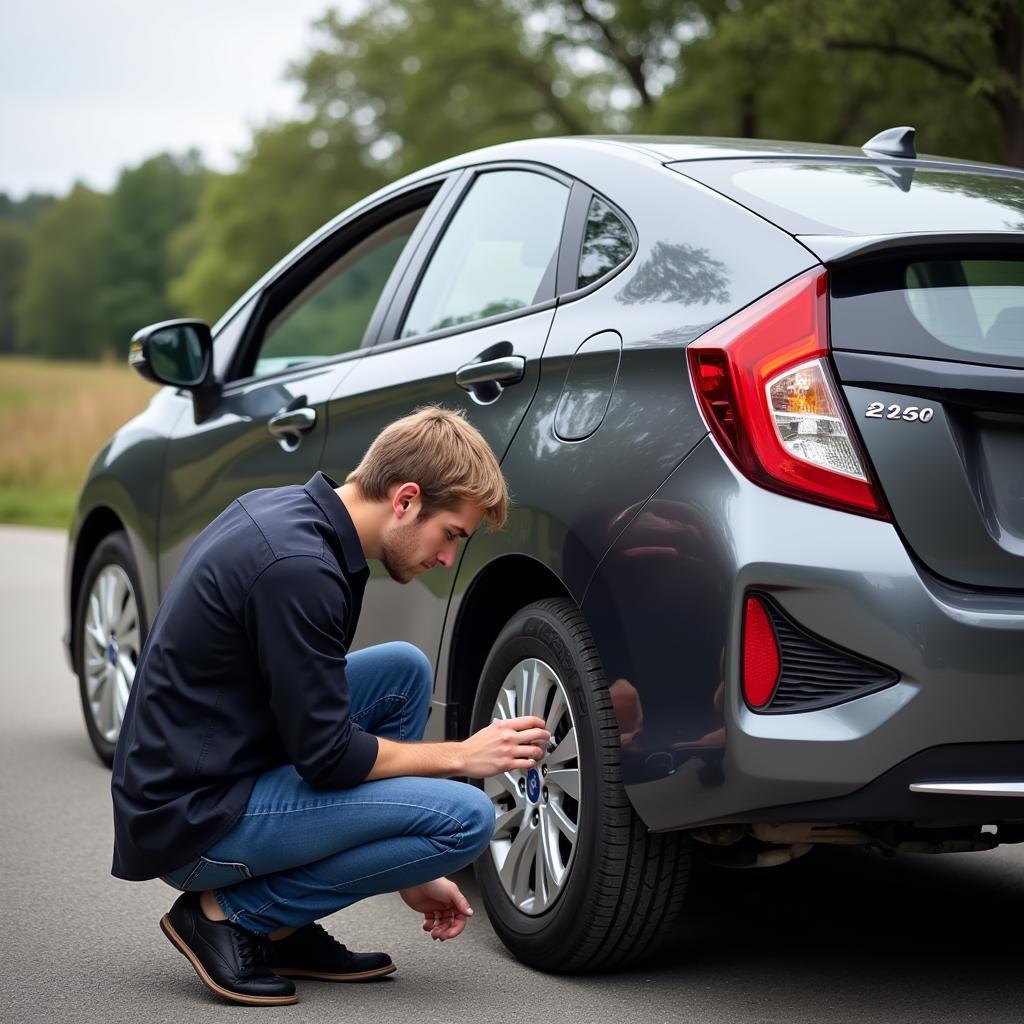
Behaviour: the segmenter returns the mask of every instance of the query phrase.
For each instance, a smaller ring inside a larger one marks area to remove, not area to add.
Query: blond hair
[[[460,410],[451,410],[436,406],[425,406],[387,426],[372,443],[359,464],[346,478],[346,483],[355,483],[364,497],[372,501],[385,500],[392,485],[416,482],[421,490],[422,516],[457,507],[464,499],[482,509],[489,528],[500,529],[507,520],[509,499],[507,487],[495,455],[485,439]]]

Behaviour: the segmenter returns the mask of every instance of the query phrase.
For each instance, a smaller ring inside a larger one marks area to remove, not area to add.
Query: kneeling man
[[[183,893],[159,923],[210,990],[233,1002],[269,1006],[297,1001],[292,977],[345,981],[384,976],[395,969],[389,955],[351,952],[314,922],[370,895],[398,891],[435,940],[459,935],[472,911],[458,887],[444,876],[469,864],[486,848],[495,825],[493,805],[478,788],[445,777],[482,778],[536,764],[551,737],[538,717],[495,722],[462,742],[421,743],[433,688],[430,662],[416,647],[398,641],[350,653],[371,558],[402,584],[437,564],[452,566],[459,539],[470,536],[483,520],[500,529],[507,517],[508,489],[485,438],[459,413],[428,407],[385,428],[341,487],[319,472],[307,484],[256,490],[236,500],[196,538],[163,600],[141,655],[117,747],[112,782],[115,831],[113,875],[134,881],[159,877]]]

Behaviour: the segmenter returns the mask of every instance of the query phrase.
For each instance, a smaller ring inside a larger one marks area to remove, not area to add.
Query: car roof
[[[907,157],[887,157],[876,152],[870,153],[859,147],[796,141],[714,137],[612,135],[574,138],[615,143],[646,152],[666,162],[686,162],[731,159],[821,159],[860,160],[873,163],[895,160],[906,161]],[[987,168],[1011,174],[1019,173],[1018,169],[989,163],[937,155],[921,154],[913,160],[919,163],[936,163],[967,168]]]

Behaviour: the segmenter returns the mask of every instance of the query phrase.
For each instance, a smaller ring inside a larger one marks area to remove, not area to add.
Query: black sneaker
[[[332,981],[364,981],[389,975],[397,969],[389,956],[381,952],[362,953],[350,951],[315,922],[298,929],[286,938],[267,942],[267,958],[270,969],[278,975]]]
[[[297,1002],[295,985],[271,972],[267,965],[264,938],[228,921],[216,922],[209,920],[200,909],[198,892],[186,892],[176,900],[169,912],[160,921],[161,928],[166,936],[190,962],[206,987],[218,995],[233,1002],[258,1006],[291,1004]]]

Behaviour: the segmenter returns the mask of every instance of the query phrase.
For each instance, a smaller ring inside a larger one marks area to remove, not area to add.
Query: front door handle
[[[317,414],[315,409],[307,407],[293,409],[286,409],[272,416],[267,423],[268,430],[278,441],[283,450],[291,452],[297,449],[301,440],[301,436],[314,428],[317,420]]]
[[[507,386],[521,381],[525,377],[526,360],[524,356],[511,355],[499,358],[465,364],[457,369],[455,378],[458,385],[468,391],[481,384],[492,383]]]
[[[316,410],[308,407],[284,411],[270,418],[267,425],[271,434],[278,438],[309,432],[315,426],[317,418]]]

